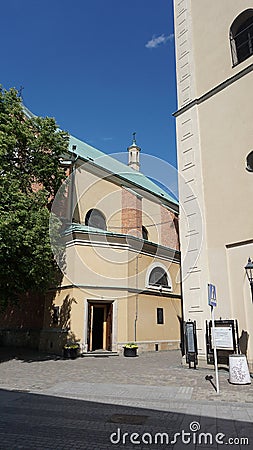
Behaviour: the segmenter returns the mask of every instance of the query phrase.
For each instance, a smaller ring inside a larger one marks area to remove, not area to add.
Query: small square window
[[[163,308],[157,308],[157,324],[164,324],[164,315]]]

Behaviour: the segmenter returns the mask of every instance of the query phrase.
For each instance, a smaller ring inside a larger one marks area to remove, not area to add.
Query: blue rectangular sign
[[[216,293],[216,287],[212,284],[208,284],[208,305],[211,306],[215,307],[217,306]]]

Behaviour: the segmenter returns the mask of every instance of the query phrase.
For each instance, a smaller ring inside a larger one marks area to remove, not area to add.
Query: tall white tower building
[[[182,258],[182,273],[184,308],[184,319],[196,320],[198,337],[199,354],[204,357],[206,352],[205,337],[205,321],[210,319],[207,290],[208,283],[215,284],[217,291],[216,319],[237,319],[239,324],[239,334],[243,333],[248,337],[247,356],[252,367],[253,361],[253,301],[249,282],[246,275],[245,267],[249,257],[253,259],[253,213],[252,209],[253,195],[253,160],[252,156],[253,142],[253,0],[174,0],[178,109],[176,113],[180,209],[180,234]]]

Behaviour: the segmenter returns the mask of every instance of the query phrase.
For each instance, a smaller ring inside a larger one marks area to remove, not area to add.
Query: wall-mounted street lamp
[[[248,260],[247,266],[246,264],[245,269],[251,288],[252,301],[253,303],[253,263],[250,257]]]

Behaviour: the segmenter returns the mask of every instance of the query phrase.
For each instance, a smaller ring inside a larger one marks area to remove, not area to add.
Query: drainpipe
[[[72,146],[72,151],[71,156],[69,160],[60,159],[60,165],[65,168],[69,168],[69,180],[67,198],[67,207],[65,220],[66,222],[66,226],[71,225],[72,221],[73,212],[74,206],[74,201],[75,179],[75,164],[78,158],[78,157],[75,153],[76,148],[76,144]]]
[[[182,272],[181,257],[180,255],[180,281],[181,299],[181,322],[180,326],[181,342],[180,341],[181,353],[182,357],[186,356],[185,355],[185,346],[184,327],[184,310],[183,291]]]
[[[139,298],[138,289],[138,273],[139,267],[138,263],[139,255],[137,255],[136,260],[136,289],[137,291],[135,299],[135,314],[134,331],[134,340],[136,343],[137,339],[137,330],[138,312],[138,296]]]
[[[69,219],[70,225],[72,224],[73,220],[74,199],[75,181],[75,164],[78,158],[76,154],[73,152],[76,150],[76,146],[74,145],[72,146],[71,163],[70,182],[70,194],[69,213]]]

